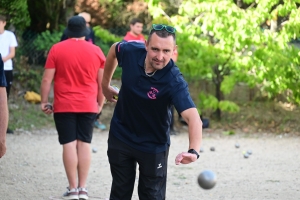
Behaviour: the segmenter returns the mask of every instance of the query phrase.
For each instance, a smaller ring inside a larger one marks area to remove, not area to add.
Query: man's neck
[[[82,37],[78,38],[72,38],[70,39],[79,40],[85,40],[85,37]]]
[[[1,30],[0,29],[0,34],[3,34],[5,30],[5,29]]]
[[[130,31],[129,33],[134,36],[137,37],[140,35],[138,34],[133,33],[135,32]]]

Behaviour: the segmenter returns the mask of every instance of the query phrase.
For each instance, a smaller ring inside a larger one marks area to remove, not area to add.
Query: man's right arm
[[[105,64],[103,77],[102,82],[102,87],[103,93],[107,100],[111,102],[116,102],[116,101],[113,97],[115,94],[116,96],[116,91],[110,87],[110,83],[114,72],[118,64],[118,63],[115,50],[116,46],[119,43],[116,43],[111,46],[111,47],[106,58],[106,62]]]

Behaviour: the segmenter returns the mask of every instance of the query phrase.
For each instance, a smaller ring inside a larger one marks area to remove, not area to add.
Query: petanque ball
[[[251,155],[253,153],[251,152],[253,151],[249,150],[248,149],[247,154]]]
[[[92,150],[93,153],[97,153],[97,148],[93,147]]]
[[[204,150],[202,146],[200,149],[200,152],[204,152]]]
[[[244,158],[249,158],[249,154],[247,153],[245,153],[244,156]]]
[[[237,142],[235,145],[236,148],[239,148],[240,146]]]
[[[215,151],[215,147],[211,147],[210,149],[211,151]]]
[[[216,184],[217,177],[216,177],[215,173],[210,170],[205,170],[201,172],[198,177],[198,183],[201,188],[206,189],[212,189]]]

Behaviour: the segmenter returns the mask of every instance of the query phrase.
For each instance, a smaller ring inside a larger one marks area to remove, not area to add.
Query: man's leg
[[[136,174],[136,162],[134,158],[132,149],[122,142],[115,138],[110,133],[109,140],[109,145],[107,153],[109,160],[112,178],[112,183],[110,196],[110,200],[131,200],[134,187],[135,178]],[[116,147],[119,149],[112,148],[110,147]]]
[[[95,119],[97,114],[93,113],[79,113],[77,117],[77,145],[78,167],[78,187],[81,188],[86,188],[86,184],[88,176],[90,166],[91,162],[91,153],[90,144],[92,140],[93,132],[93,127]]]
[[[82,188],[86,188],[86,184],[90,166],[91,160],[91,153],[90,144],[88,143],[83,142],[79,140],[78,139],[77,144],[78,154],[78,178],[79,182],[78,183],[78,187]]]
[[[69,185],[70,190],[74,188],[77,188],[77,169],[78,165],[77,146],[76,133],[77,129],[76,125],[77,117],[75,113],[54,113],[54,119],[56,127],[59,137],[59,141],[60,143],[63,147],[63,161]]]
[[[156,154],[150,154],[139,152],[140,155],[138,161],[140,173],[139,178],[138,192],[140,200],[165,200],[166,190],[167,171],[168,157],[169,149],[165,150],[167,151]]]
[[[68,143],[63,145],[63,161],[65,169],[69,184],[69,187],[70,189],[77,188],[77,173],[78,161],[76,145],[77,147],[77,142],[76,140],[72,142],[70,142]]]

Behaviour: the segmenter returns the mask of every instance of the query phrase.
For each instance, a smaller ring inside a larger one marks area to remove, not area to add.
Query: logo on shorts
[[[151,89],[147,94],[150,99],[156,99],[156,94],[159,92],[156,88],[152,87],[151,88]]]
[[[162,168],[161,162],[160,164],[159,162],[157,169]]]

